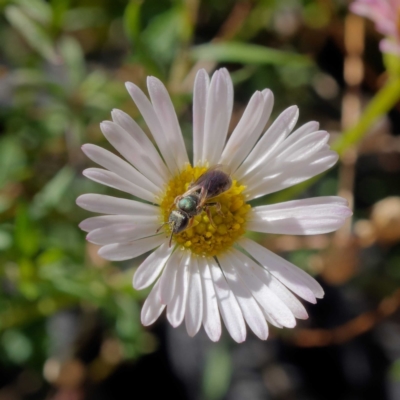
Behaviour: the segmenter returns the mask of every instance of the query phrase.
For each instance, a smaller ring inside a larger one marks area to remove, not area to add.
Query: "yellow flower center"
[[[173,239],[177,244],[181,245],[199,255],[214,256],[220,254],[232,246],[237,239],[245,233],[246,216],[251,208],[250,204],[246,204],[242,193],[245,188],[233,179],[231,189],[212,199],[209,203],[219,203],[221,208],[219,213],[216,206],[211,206],[209,209],[212,220],[211,222],[204,209],[199,215],[193,217],[193,223],[191,227],[178,234],[173,234]],[[185,169],[171,180],[168,184],[164,193],[161,197],[160,207],[162,223],[168,222],[169,216],[172,210],[177,209],[173,202],[177,196],[182,196],[188,189],[191,183],[195,182],[201,175],[207,171],[208,167],[193,167],[189,164]],[[171,232],[171,226],[165,225],[165,230],[169,235]]]

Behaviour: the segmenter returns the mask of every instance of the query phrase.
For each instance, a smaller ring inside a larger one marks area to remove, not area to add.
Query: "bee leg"
[[[190,229],[192,226],[194,222],[194,218],[190,218],[189,223],[186,229]]]
[[[216,208],[216,212],[222,217],[224,217],[224,214],[221,209],[221,203],[217,202],[215,203],[214,204]]]
[[[208,217],[211,224],[214,228],[218,228],[217,227],[214,222],[212,218],[212,216],[210,212],[210,207],[211,206],[208,205],[204,206],[204,209]],[[213,205],[212,203],[211,205]]]
[[[215,206],[216,208],[216,212],[222,217],[224,217],[224,215],[222,211],[221,210],[221,204],[218,202],[214,202],[216,203],[207,203],[207,207]]]

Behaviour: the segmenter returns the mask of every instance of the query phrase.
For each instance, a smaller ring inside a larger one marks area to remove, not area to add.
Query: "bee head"
[[[190,222],[190,218],[188,214],[184,211],[180,210],[174,210],[170,213],[168,221],[172,228],[172,233],[175,234],[179,233],[185,230]]]

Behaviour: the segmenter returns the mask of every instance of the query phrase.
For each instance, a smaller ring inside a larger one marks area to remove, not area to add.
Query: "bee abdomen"
[[[228,175],[222,171],[214,171],[213,173],[212,180],[212,184],[210,184],[208,188],[207,195],[208,198],[212,198],[217,196],[225,192],[230,189],[232,185],[232,181],[229,175]]]

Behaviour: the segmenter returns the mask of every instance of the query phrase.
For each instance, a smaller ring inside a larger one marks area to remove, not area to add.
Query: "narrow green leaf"
[[[349,147],[358,143],[369,130],[374,122],[381,116],[388,112],[400,99],[400,77],[395,77],[388,80],[384,87],[375,95],[366,108],[355,126],[344,132],[340,138],[331,147],[341,155]]]
[[[70,5],[71,0],[50,0],[50,2],[52,10],[52,15],[53,19],[52,22],[53,26],[57,28],[57,29],[61,29],[62,27],[65,15]]]
[[[0,251],[2,251],[6,250],[10,247],[11,247],[13,240],[12,235],[6,230],[0,229]]]
[[[167,11],[154,17],[148,25],[145,30],[142,31],[141,40],[143,45],[154,60],[162,66],[164,67],[170,64],[176,55],[182,38],[181,34],[184,27],[184,23],[181,11],[179,7],[175,7],[170,9]]]
[[[125,9],[124,16],[123,15],[124,28],[126,35],[133,44],[137,44],[139,39],[140,31],[140,16],[142,1],[138,0],[131,0]]]
[[[71,37],[66,36],[61,39],[59,46],[61,55],[67,70],[69,77],[69,90],[72,91],[82,82],[86,74],[85,73],[86,68],[85,65],[84,53],[78,41]]]
[[[13,181],[18,181],[24,168],[26,164],[26,157],[22,148],[19,142],[16,138],[6,137],[0,140],[0,188],[3,188],[8,182]]]
[[[15,221],[15,227],[14,231],[15,243],[20,255],[25,256],[29,258],[33,256],[38,251],[39,247],[39,234],[29,214],[27,206],[22,203],[18,205]]]
[[[68,166],[65,166],[54,176],[34,198],[32,211],[36,218],[37,217],[41,216],[45,213],[50,209],[58,205],[69,188],[72,182],[75,175],[74,171]]]
[[[68,31],[75,31],[85,29],[91,27],[101,26],[103,24],[107,21],[107,16],[101,8],[93,7],[83,7],[71,9],[65,12],[63,23],[63,28]]]
[[[260,65],[264,64],[277,65],[284,65],[288,64],[302,66],[307,66],[312,64],[312,62],[308,57],[298,54],[274,49],[258,45],[236,42],[228,42],[226,43],[213,43],[196,46],[192,49],[192,57],[197,60],[212,60],[218,62],[234,62],[246,64],[256,64]]]
[[[46,24],[50,24],[52,17],[52,10],[50,5],[46,1],[40,0],[16,0],[16,4],[19,4],[20,8],[26,15],[35,20],[41,23]]]
[[[213,350],[209,352],[206,361],[203,380],[203,393],[205,399],[212,400],[217,400],[223,398],[228,388],[232,373],[230,356],[228,351],[222,344],[215,344]]]
[[[10,23],[24,38],[31,47],[36,50],[39,54],[50,62],[57,64],[59,60],[51,38],[41,25],[31,19],[25,14],[22,11],[18,6],[8,6],[5,10],[5,16]]]

